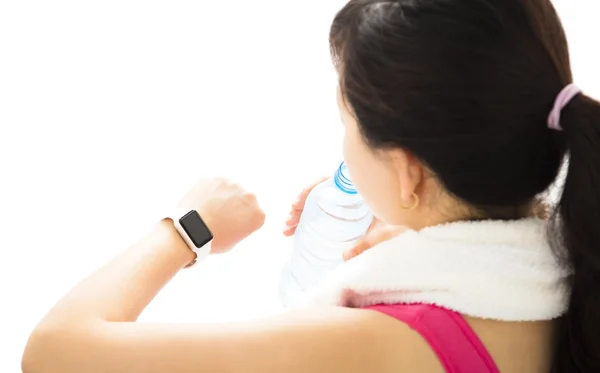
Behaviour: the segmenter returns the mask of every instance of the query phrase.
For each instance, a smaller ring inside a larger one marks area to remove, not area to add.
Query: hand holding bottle
[[[400,226],[395,226],[387,224],[374,217],[370,226],[364,237],[357,242],[343,253],[343,259],[347,261],[382,242],[386,241],[405,231],[407,228]],[[321,178],[307,187],[298,195],[298,196],[292,205],[290,213],[285,223],[284,236],[293,236],[299,223],[307,197],[314,188],[329,178]]]

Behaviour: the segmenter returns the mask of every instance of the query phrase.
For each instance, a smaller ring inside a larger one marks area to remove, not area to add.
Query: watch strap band
[[[211,250],[211,245],[212,241],[210,241],[201,247],[200,248],[196,247],[191,238],[187,233],[181,224],[180,219],[190,213],[193,209],[178,208],[173,210],[165,217],[172,220],[175,228],[179,234],[185,242],[190,250],[196,254],[196,258],[184,268],[188,268],[199,262],[203,260],[210,254]]]

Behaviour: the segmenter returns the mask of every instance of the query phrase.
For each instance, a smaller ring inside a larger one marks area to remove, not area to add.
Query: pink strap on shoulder
[[[455,312],[435,306],[418,304],[397,305],[377,305],[366,308],[381,312],[402,321],[423,336],[437,355],[445,369],[449,373],[501,373],[487,350],[479,338],[461,315]]]

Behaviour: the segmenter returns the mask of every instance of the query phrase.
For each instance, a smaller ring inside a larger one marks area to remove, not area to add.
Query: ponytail
[[[553,216],[550,226],[551,241],[559,256],[572,272],[570,280],[571,293],[568,313],[560,321],[553,367],[553,373],[587,373],[600,372],[600,104],[588,97],[579,94],[562,112],[561,124],[564,131],[556,133],[557,140],[566,148],[568,169],[561,198]]]

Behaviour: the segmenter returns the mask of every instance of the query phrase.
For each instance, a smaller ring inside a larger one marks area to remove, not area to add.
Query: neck
[[[481,206],[477,207],[471,206],[454,198],[445,195],[437,197],[434,201],[431,200],[420,208],[412,213],[410,217],[410,221],[398,225],[403,225],[417,231],[430,227],[456,222],[467,221],[500,220],[504,221],[517,220],[527,218],[538,218],[544,220],[548,220],[551,214],[551,210],[547,203],[540,199],[536,199],[524,205],[516,206]]]

